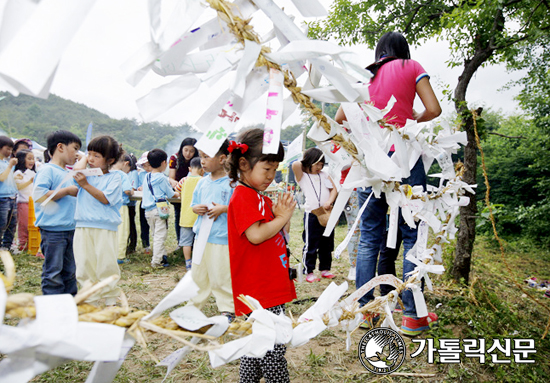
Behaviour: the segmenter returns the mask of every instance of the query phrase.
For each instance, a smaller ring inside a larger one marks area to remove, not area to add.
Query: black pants
[[[140,219],[141,239],[143,248],[147,248],[150,247],[149,234],[149,226],[146,219],[145,214],[145,210],[141,208],[141,202],[140,205]]]
[[[177,242],[179,245],[180,239],[180,225],[181,203],[172,203],[174,207],[175,217],[175,223],[174,221],[175,230],[177,238]]]
[[[319,222],[317,217],[313,214],[309,213],[305,213],[304,218],[304,231],[302,236],[305,244],[306,242],[306,233],[307,235],[307,249],[304,245],[305,259],[304,261],[307,273],[312,273],[315,269],[317,258],[319,258],[319,270],[323,271],[331,269],[332,256],[332,252],[334,248],[334,230],[329,237],[324,237],[323,233],[325,229]],[[306,224],[306,218],[308,221]]]
[[[135,221],[136,209],[136,205],[131,206],[131,205],[128,206],[129,218],[129,224],[130,228],[128,240],[127,250],[127,254],[130,254],[135,252],[137,244],[137,230]]]
[[[286,346],[283,344],[275,344],[273,350],[268,351],[264,357],[260,358],[256,358],[244,356],[240,358],[240,370],[239,368],[240,383],[259,383],[263,376],[266,383],[283,383],[290,382],[287,366],[287,362],[284,356],[286,352]],[[284,312],[284,305],[277,305],[266,310],[278,315]]]

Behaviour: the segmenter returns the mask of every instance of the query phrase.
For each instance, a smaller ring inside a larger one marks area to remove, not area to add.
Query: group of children
[[[248,315],[252,310],[237,298],[242,294],[252,296],[265,308],[276,314],[284,313],[284,304],[296,298],[293,277],[290,272],[287,243],[290,220],[296,204],[291,194],[282,194],[275,203],[262,194],[274,180],[278,164],[284,159],[284,149],[280,144],[277,154],[262,154],[263,129],[252,129],[241,134],[238,143],[225,141],[215,156],[211,157],[199,150],[199,158],[190,158],[188,175],[175,184],[163,173],[167,167],[167,154],[159,149],[150,150],[140,164],[144,171],[132,175],[136,161],[124,152],[119,144],[109,135],[93,138],[87,148],[87,155],[76,161],[83,142],[69,131],[56,131],[47,137],[47,152],[49,160],[32,175],[24,169],[34,169],[34,161],[22,155],[24,168],[17,167],[20,185],[35,202],[36,222],[41,234],[41,249],[45,257],[42,274],[42,294],[77,294],[77,282],[83,288],[114,275],[120,276],[119,264],[124,262],[131,223],[129,198],[137,189],[142,191],[142,208],[153,238],[152,267],[164,267],[167,263],[165,244],[168,226],[166,199],[181,198],[179,245],[183,247],[187,268],[192,269],[192,275],[200,293],[188,303],[202,308],[210,294],[214,295],[219,311],[231,321],[235,315]],[[5,229],[2,233],[2,246],[8,249],[12,242],[18,209],[15,205],[17,190],[15,168],[18,159],[10,159],[13,143],[8,137],[0,137],[0,227]],[[263,375],[269,381],[289,381],[284,344],[279,344],[263,358],[241,358],[241,376],[243,381],[258,381]],[[114,281],[87,300],[92,303],[104,300],[105,305],[114,305],[121,290]]]

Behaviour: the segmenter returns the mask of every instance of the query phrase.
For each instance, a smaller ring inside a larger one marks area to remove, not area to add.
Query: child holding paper
[[[0,247],[9,251],[11,247],[15,234],[17,222],[17,208],[16,203],[17,187],[15,182],[13,169],[17,162],[17,158],[10,158],[14,145],[13,141],[8,137],[4,136],[0,136]]]
[[[152,268],[160,268],[169,266],[166,253],[165,242],[167,237],[168,217],[161,217],[157,203],[173,197],[178,198],[180,193],[173,191],[168,178],[162,173],[166,170],[167,164],[167,155],[162,149],[153,149],[147,153],[148,162],[151,167],[151,172],[146,175],[143,187],[143,191],[142,204],[148,224],[153,234],[153,254],[151,264]]]
[[[145,216],[145,210],[143,207],[143,200],[141,200],[139,208],[140,234],[143,249],[145,254],[151,254],[150,243],[150,230],[149,225]],[[146,176],[152,170],[147,158],[148,152],[144,152],[136,163],[138,171],[137,178],[137,190],[142,192]]]
[[[130,198],[133,194],[132,186],[128,174],[130,171],[132,160],[129,154],[124,153],[118,162],[113,166],[111,171],[119,172],[122,182],[122,205],[120,209],[121,223],[118,227],[117,233],[118,255],[117,263],[122,264],[126,262],[126,253],[128,242],[128,237],[130,233],[130,222],[128,206],[130,202]]]
[[[290,276],[289,262],[285,237],[296,203],[290,193],[282,194],[274,206],[271,199],[259,193],[266,190],[274,179],[278,165],[284,158],[284,150],[280,142],[277,154],[263,154],[263,129],[251,129],[240,134],[238,143],[232,141],[230,146],[229,173],[232,182],[238,182],[230,202],[228,212],[228,226],[231,272],[234,302],[237,315],[249,314],[252,310],[237,298],[242,294],[247,295],[257,300],[264,308],[277,315],[284,313],[284,304],[296,298],[294,283]],[[274,348],[261,358],[242,356],[239,373],[241,381],[259,382],[263,376],[267,382],[290,382],[285,356],[286,348],[285,344],[275,344]]]
[[[211,293],[214,295],[219,311],[231,321],[234,316],[234,309],[229,258],[227,219],[227,209],[233,190],[224,168],[228,152],[229,143],[225,140],[215,156],[211,157],[199,149],[201,164],[204,171],[210,173],[199,181],[194,191],[191,206],[193,212],[198,215],[192,230],[196,236],[194,248],[194,255],[192,261],[193,279],[199,288],[199,294],[189,302],[200,309],[206,302]],[[205,227],[209,224],[208,220],[213,220],[210,231],[205,233]]]
[[[41,239],[41,246],[44,256],[41,287],[44,295],[55,294],[70,294],[75,295],[77,291],[76,268],[73,247],[73,242],[75,231],[75,211],[77,200],[78,187],[73,184],[66,167],[75,163],[76,155],[81,148],[81,140],[74,134],[67,131],[60,130],[50,134],[47,139],[47,152],[50,157],[50,161],[39,168],[35,177],[32,195],[35,205],[36,220],[35,225],[40,229]],[[43,205],[44,201],[56,193],[47,204]]]
[[[17,162],[15,169],[14,177],[18,190],[17,210],[18,214],[18,250],[21,251],[27,250],[28,246],[28,226],[29,198],[32,193],[32,185],[36,172],[34,155],[32,151],[24,149],[19,151],[16,155]]]
[[[191,269],[192,265],[191,257],[192,251],[192,247],[195,236],[193,229],[194,224],[197,218],[197,214],[193,212],[191,205],[194,190],[204,174],[201,164],[201,158],[193,158],[190,163],[189,170],[189,175],[181,180],[179,183],[181,186],[181,212],[179,226],[180,224],[180,237],[179,244],[183,249],[184,256],[187,270]]]
[[[76,264],[76,274],[78,282],[84,287],[95,283],[114,275],[120,276],[120,270],[117,263],[117,229],[121,221],[120,210],[122,203],[122,178],[119,172],[108,171],[119,159],[123,152],[118,142],[109,136],[100,136],[91,140],[88,146],[88,155],[83,157],[74,167],[77,172],[74,178],[79,187],[75,216],[76,226],[74,241],[74,249]],[[91,296],[87,301],[92,302],[105,298],[105,305],[114,305],[121,292],[114,281],[99,292]],[[87,177],[81,170],[85,169],[86,165],[91,169],[101,169],[101,175]]]
[[[292,164],[292,168],[298,183],[303,191],[305,198],[304,211],[304,229],[303,233],[304,247],[304,261],[307,272],[306,281],[311,283],[320,280],[314,274],[317,258],[319,258],[319,269],[323,278],[333,278],[336,276],[330,271],[332,260],[332,252],[334,248],[334,230],[328,237],[322,236],[325,228],[320,222],[317,216],[313,213],[322,207],[326,211],[330,211],[337,196],[337,189],[332,179],[323,169],[325,162],[323,151],[316,148],[311,148],[305,151],[302,161],[297,161]]]

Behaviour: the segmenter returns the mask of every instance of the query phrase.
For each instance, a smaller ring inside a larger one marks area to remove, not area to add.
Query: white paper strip
[[[272,68],[270,70],[270,82],[269,86],[264,131],[264,136],[262,152],[264,154],[275,154],[278,152],[280,140],[280,133],[282,121],[283,89],[284,76],[281,72]]]
[[[200,79],[195,75],[190,73],[179,77],[169,83],[154,89],[149,93],[143,97],[139,98],[136,102],[144,121],[151,121],[153,120],[191,95],[195,94],[201,83]]]
[[[304,17],[323,17],[328,15],[323,5],[317,0],[310,0],[306,1],[300,0],[292,0],[292,1],[296,7]]]
[[[35,11],[14,37],[0,53],[0,74],[14,80],[35,95],[40,94],[54,72],[65,50],[82,24],[90,9],[95,4],[96,0],[42,0]]]

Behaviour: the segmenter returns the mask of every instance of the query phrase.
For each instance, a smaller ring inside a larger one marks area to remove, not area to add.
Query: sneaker
[[[123,264],[129,261],[128,260],[127,258],[126,258],[122,258],[124,259],[117,259],[117,264]]]
[[[371,329],[375,327],[379,321],[380,319],[380,315],[378,314],[373,313],[369,313],[364,315],[363,316],[363,320],[360,324],[359,327],[366,329]]]
[[[192,268],[192,260],[190,259],[188,260],[186,260],[185,263],[186,269],[189,270]]]
[[[321,271],[321,277],[329,279],[335,278],[335,275],[328,270],[323,270],[325,271]]]
[[[416,336],[438,324],[438,318],[437,314],[433,313],[429,313],[427,317],[418,318],[416,319],[412,317],[404,315],[402,319],[402,324],[401,329],[403,334],[409,336]]]
[[[231,323],[233,322],[235,318],[235,314],[230,312],[221,312],[220,314],[228,319],[228,322]]]
[[[163,267],[168,267],[171,265],[168,262],[167,256],[163,254],[161,263]]]
[[[151,249],[150,247],[146,247],[144,250],[145,255],[146,254],[150,254],[151,253]]]
[[[152,262],[151,265],[151,267],[156,269],[159,268],[164,268],[164,265],[160,263]]]
[[[317,277],[316,277],[314,273],[309,273],[308,275],[307,273],[306,280],[307,282],[311,283],[316,282],[321,280]]]
[[[347,279],[351,281],[355,281],[356,279],[356,267],[350,267],[349,272],[347,278]]]

